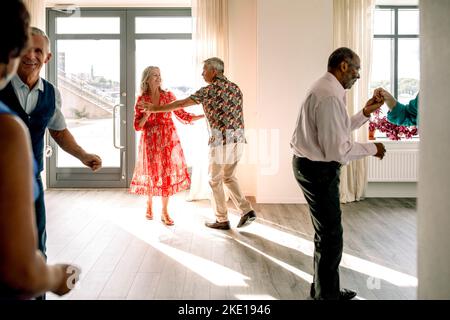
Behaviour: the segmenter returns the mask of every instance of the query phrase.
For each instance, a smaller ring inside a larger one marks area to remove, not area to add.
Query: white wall
[[[248,143],[245,154],[238,169],[238,175],[241,186],[246,195],[256,196],[258,203],[294,203],[305,202],[302,194],[294,179],[291,167],[291,153],[289,144],[299,107],[309,86],[326,71],[327,58],[333,49],[332,42],[333,3],[329,0],[229,0],[229,64],[226,71],[227,76],[239,85],[244,94],[244,112]],[[136,0],[132,1],[116,0],[76,0],[69,2],[84,6],[190,6],[191,0]],[[378,191],[386,190],[369,185],[368,195],[384,195]],[[415,184],[408,192],[402,196],[415,196]],[[47,4],[56,3],[61,1],[47,1]],[[397,189],[404,187],[391,185]]]
[[[450,58],[450,16],[450,0],[435,0],[431,1],[420,1],[421,19],[421,84],[419,113],[421,130],[418,202],[418,299],[450,299],[450,251],[449,247],[450,239],[450,150],[448,146],[450,138],[450,127],[447,122],[450,117],[450,100],[448,99],[449,89],[450,69],[448,65]]]
[[[238,167],[238,178],[242,189],[245,195],[253,197],[256,193],[256,162],[249,156],[257,142],[252,137],[252,133],[257,129],[256,116],[257,112],[256,105],[256,80],[257,74],[256,55],[257,57],[256,36],[257,16],[256,12],[257,4],[257,0],[229,0],[229,66],[226,66],[225,73],[229,79],[239,85],[244,95],[244,117],[248,143],[245,154]]]
[[[300,105],[310,85],[326,72],[327,60],[333,49],[333,2],[329,0],[257,0],[257,19],[257,125],[259,130],[272,129],[279,134],[275,142],[270,141],[269,145],[276,144],[276,151],[272,156],[271,162],[272,166],[262,163],[257,167],[256,197],[258,202],[265,203],[295,203],[304,202],[303,196],[293,176],[291,163],[292,155],[289,144],[294,127]]]

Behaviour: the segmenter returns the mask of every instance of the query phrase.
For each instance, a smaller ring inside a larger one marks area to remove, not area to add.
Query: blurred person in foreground
[[[43,254],[38,250],[36,222],[34,212],[34,200],[39,194],[39,190],[33,182],[37,167],[33,165],[33,159],[28,131],[23,123],[4,103],[0,102],[0,147],[2,151],[0,158],[0,299],[30,299],[41,295],[48,291],[61,295],[65,294],[73,288],[78,278],[80,271],[77,267],[65,264],[48,265]],[[4,33],[0,50],[0,91],[4,89],[16,71],[21,56],[29,43],[29,26],[30,16],[22,1],[18,0],[8,0],[3,4],[0,13],[0,30],[10,30]]]

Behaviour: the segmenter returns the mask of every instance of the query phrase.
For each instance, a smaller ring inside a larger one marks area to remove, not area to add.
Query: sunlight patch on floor
[[[342,258],[340,266],[366,275],[375,279],[383,280],[400,287],[417,287],[418,281],[416,277],[403,273],[376,263],[371,262],[344,252]],[[276,229],[259,223],[256,221],[246,228],[245,231],[251,233],[288,248],[296,250],[304,254],[312,257],[314,252],[314,242],[302,238]]]
[[[289,264],[282,261],[273,257],[254,247],[248,244],[247,243],[236,238],[235,237],[227,236],[228,237],[241,245],[246,247],[254,251],[267,259],[280,266],[294,274],[309,283],[312,283],[313,277],[313,276],[305,272],[294,267]]]
[[[128,214],[127,216],[117,213],[111,215],[111,221],[119,226],[134,236],[144,241],[153,247],[171,258],[195,273],[209,281],[216,286],[247,287],[246,281],[248,277],[240,273],[216,263],[181,250],[175,248],[162,242],[178,237],[175,233],[173,227],[167,227],[158,221],[148,221],[142,222],[141,214],[137,215]]]

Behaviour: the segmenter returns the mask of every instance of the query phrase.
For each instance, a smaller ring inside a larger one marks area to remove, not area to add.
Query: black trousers
[[[35,215],[37,228],[38,238],[38,248],[44,255],[47,259],[46,252],[46,241],[47,237],[46,228],[46,213],[44,199],[44,193],[43,186],[40,174],[39,173],[36,177],[37,184],[39,189],[39,195],[34,204],[35,206]],[[36,300],[46,300],[46,295],[45,293],[40,296],[36,297]]]
[[[46,240],[47,236],[46,231],[46,213],[44,199],[44,193],[43,186],[40,174],[36,175],[36,179],[39,189],[39,195],[34,204],[35,206],[35,215],[38,234],[38,248],[46,257]]]
[[[295,156],[293,158],[293,169],[295,177],[304,194],[309,206],[312,222],[315,231],[314,240],[315,247],[314,256],[314,278],[311,290],[311,296],[315,299],[339,299],[340,288],[339,279],[339,265],[341,260],[343,248],[343,231],[341,221],[341,216],[339,186],[339,178],[341,165],[336,162],[325,162],[313,161]]]

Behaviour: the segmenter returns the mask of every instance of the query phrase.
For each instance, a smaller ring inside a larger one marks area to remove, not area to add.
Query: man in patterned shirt
[[[142,108],[152,112],[169,112],[197,104],[202,104],[207,119],[211,130],[209,142],[209,182],[213,192],[212,202],[217,221],[204,223],[207,227],[226,230],[230,229],[225,196],[223,185],[227,186],[231,198],[236,207],[241,210],[241,217],[237,227],[241,227],[248,224],[256,219],[256,215],[250,203],[243,194],[235,175],[237,166],[243,152],[243,147],[246,142],[244,133],[243,102],[242,92],[237,85],[229,81],[224,75],[224,62],[217,57],[205,59],[202,76],[209,85],[202,88],[188,98],[170,103],[161,107],[143,103]]]

